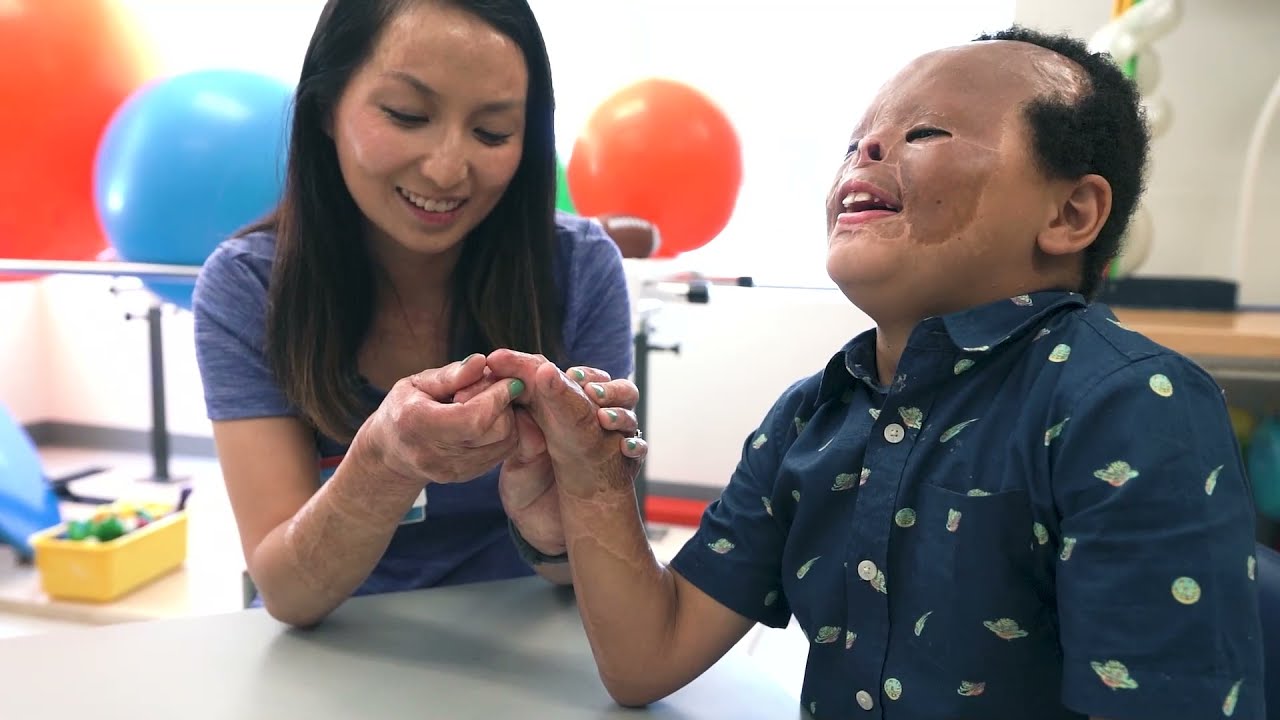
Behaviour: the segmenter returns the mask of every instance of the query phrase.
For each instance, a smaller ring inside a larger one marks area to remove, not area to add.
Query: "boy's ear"
[[[1112,202],[1112,192],[1109,182],[1099,175],[1091,174],[1064,184],[1056,212],[1037,237],[1037,244],[1041,251],[1052,256],[1071,255],[1083,251],[1095,240],[1110,214]]]

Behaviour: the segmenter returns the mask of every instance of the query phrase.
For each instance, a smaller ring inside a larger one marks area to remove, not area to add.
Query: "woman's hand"
[[[627,405],[634,405],[638,395],[630,381],[603,380],[607,375],[581,367],[564,374],[553,364],[538,356],[498,349],[488,357],[487,363],[494,376],[522,379],[529,391],[518,401],[518,408],[527,410],[543,435],[554,470],[557,487],[575,494],[590,494],[598,487],[617,489],[629,485],[647,451],[647,445],[635,430],[634,412]],[[618,407],[600,407],[599,403],[618,402]]]
[[[620,447],[623,454],[634,459],[643,459],[647,454],[647,445],[641,438],[634,410],[639,400],[638,388],[628,379],[613,380],[606,371],[585,366],[576,366],[565,372],[599,408],[597,416],[602,429],[615,431],[621,434]],[[480,380],[454,394],[454,402],[467,402],[499,381],[499,377],[486,365]],[[545,451],[545,440],[530,438],[520,444],[525,450],[521,454],[526,461],[532,460],[534,455]],[[536,364],[548,362],[542,355],[525,355],[522,361],[531,368]],[[539,432],[535,423],[517,423],[517,430],[526,433]],[[521,408],[515,407],[517,421],[522,415]],[[535,453],[533,448],[542,448]]]
[[[546,555],[557,555],[565,551],[565,539],[559,511],[559,497],[555,487],[555,477],[543,434],[525,407],[513,407],[517,438],[517,449],[503,464],[499,482],[499,493],[505,511],[528,543]],[[585,395],[599,404],[597,419],[602,430],[619,433],[619,448],[628,458],[643,459],[648,446],[636,436],[636,419],[633,411],[638,399],[638,390],[628,379],[613,381],[605,371],[587,367],[573,367],[566,375],[580,385]],[[487,366],[478,382],[454,394],[455,401],[467,402],[499,381],[499,375]],[[543,356],[519,355],[523,373],[548,362]]]
[[[355,439],[369,455],[410,485],[420,488],[428,484],[465,482],[483,474],[510,456],[519,446],[512,401],[524,391],[524,384],[518,380],[491,382],[460,400],[456,394],[484,380],[486,366],[484,356],[478,354],[442,368],[427,370],[397,382]]]

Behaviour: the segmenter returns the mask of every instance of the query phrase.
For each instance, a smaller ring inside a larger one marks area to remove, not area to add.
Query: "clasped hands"
[[[586,496],[608,484],[630,482],[647,452],[647,444],[638,435],[634,412],[639,390],[627,379],[612,379],[604,370],[576,366],[564,372],[543,356],[499,349],[487,356],[476,354],[442,368],[427,370],[397,382],[356,440],[372,447],[374,456],[413,492],[429,484],[466,482],[502,463],[498,490],[504,509],[527,542],[547,554],[557,554],[565,550],[559,507],[559,489]]]

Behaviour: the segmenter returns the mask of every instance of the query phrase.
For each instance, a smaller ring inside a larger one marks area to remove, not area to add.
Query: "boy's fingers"
[[[633,459],[643,459],[647,454],[648,445],[646,441],[639,437],[631,437],[620,439],[622,452],[626,456]]]
[[[622,433],[626,435],[634,434],[638,427],[637,419],[633,411],[625,408],[603,408],[597,411],[597,416],[602,427]]]
[[[595,368],[584,366],[576,366],[569,369],[566,373],[569,378],[581,385],[588,383],[606,383],[612,380],[611,376],[605,371]]]
[[[639,396],[638,388],[628,379],[601,382],[587,382],[583,388],[588,397],[599,406],[607,408],[614,407],[632,409],[638,404]]]
[[[599,421],[596,416],[595,408],[579,386],[552,364],[546,363],[537,370],[535,379],[537,391],[533,404],[535,417],[550,441],[552,431],[548,424],[553,424],[557,435],[567,431],[571,433],[587,433],[582,440],[600,432]]]
[[[519,379],[528,387],[532,387],[538,368],[550,362],[545,357],[506,349],[499,349],[490,354],[486,359],[486,364],[494,374],[501,377]]]

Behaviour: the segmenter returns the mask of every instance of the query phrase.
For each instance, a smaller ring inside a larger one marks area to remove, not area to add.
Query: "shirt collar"
[[[820,402],[835,394],[842,392],[858,379],[874,386],[874,378],[857,376],[864,358],[869,358],[874,362],[876,341],[876,329],[871,328],[852,339],[830,358],[823,372],[819,387],[818,398]]]
[[[940,317],[927,318],[913,330],[906,351],[932,349],[957,350],[970,353],[986,353],[994,351],[1018,336],[1050,314],[1069,306],[1083,307],[1087,304],[1083,296],[1075,292],[1049,290],[996,301]],[[880,385],[871,372],[874,368],[876,330],[872,328],[858,335],[832,356],[825,367],[819,387],[819,401],[841,392],[858,380],[874,388]]]
[[[940,319],[948,336],[957,349],[969,352],[988,352],[1001,346],[1040,321],[1047,315],[1067,306],[1085,307],[1086,303],[1083,296],[1075,292],[1057,291],[1043,291],[997,301],[945,316]]]

